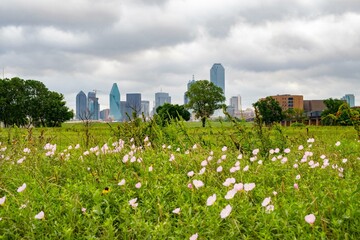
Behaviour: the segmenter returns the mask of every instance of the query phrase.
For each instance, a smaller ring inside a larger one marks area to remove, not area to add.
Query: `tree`
[[[303,109],[295,108],[291,108],[283,112],[286,120],[293,121],[293,120],[297,122],[303,122],[304,119],[305,121],[306,115],[305,117],[304,111]]]
[[[186,106],[188,109],[192,109],[195,114],[195,118],[201,118],[202,126],[205,127],[206,119],[212,115],[216,109],[222,108],[223,104],[221,104],[225,101],[225,97],[222,89],[211,82],[207,80],[199,80],[192,84],[189,89],[184,95],[190,100]]]
[[[179,105],[177,104],[173,105],[169,103],[165,103],[164,105],[160,106],[156,109],[156,111],[160,119],[163,126],[166,124],[170,123],[171,121],[176,119],[177,120],[184,119],[182,120],[188,121],[190,118],[190,112],[185,109],[184,105]]]
[[[34,80],[24,80],[16,77],[11,79],[0,79],[0,121],[3,122],[5,126],[14,126],[12,125],[21,126],[32,125],[36,127],[39,126],[47,126],[49,127],[60,126],[63,121],[70,120],[73,116],[73,112],[66,107],[63,95],[55,92],[49,91],[42,82]]]
[[[255,109],[256,117],[261,122],[263,122],[268,126],[275,122],[283,121],[285,117],[281,107],[278,101],[271,97],[266,97],[265,99],[261,99],[255,103],[253,105]]]
[[[329,99],[324,100],[324,105],[325,103],[326,108],[321,114],[321,120],[323,125],[352,125],[350,118],[349,112],[347,111],[339,111],[339,110],[343,104],[348,105],[345,101],[342,100],[329,98]]]

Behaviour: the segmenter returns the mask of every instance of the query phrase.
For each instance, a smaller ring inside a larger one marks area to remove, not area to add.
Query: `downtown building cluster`
[[[136,116],[143,115],[146,119],[156,113],[156,109],[166,103],[171,103],[171,96],[165,92],[159,92],[155,93],[154,108],[150,112],[150,101],[146,100],[142,100],[141,93],[126,93],[126,101],[121,101],[121,97],[119,89],[116,83],[114,83],[109,94],[109,109],[104,109],[100,111],[100,106],[95,90],[86,94],[81,90],[76,97],[76,114],[75,118],[78,120],[92,120],[115,121],[126,121]],[[284,111],[291,109],[299,109],[304,111],[304,113],[309,120],[314,120],[318,124],[322,111],[325,109],[324,100],[304,100],[302,95],[281,94],[283,95],[275,95],[271,96],[278,102]],[[242,109],[241,95],[230,97],[227,112],[233,117],[245,120],[252,120],[255,116],[253,108]],[[225,69],[221,63],[214,63],[210,70],[210,81],[222,89],[225,96]],[[348,103],[350,107],[354,107],[355,103],[355,96],[352,94],[347,94],[340,99]],[[212,118],[224,117],[222,110],[216,110]],[[188,81],[186,90],[190,90],[190,86],[196,82],[193,75],[192,80]],[[184,105],[189,102],[184,92]]]

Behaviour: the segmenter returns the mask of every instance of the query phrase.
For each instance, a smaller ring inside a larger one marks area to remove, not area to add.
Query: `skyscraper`
[[[143,100],[142,102],[141,100],[141,113],[143,113],[145,117],[149,117],[150,116],[149,111],[150,113],[150,102],[148,101]]]
[[[120,106],[120,92],[116,83],[114,83],[112,87],[109,95],[110,111],[109,118],[110,118],[115,121],[121,121],[122,118]]]
[[[196,82],[194,78],[194,74],[193,76],[193,79],[188,81],[190,82],[187,83],[187,91],[188,91],[191,85]],[[186,96],[185,94],[187,93],[184,93],[184,104],[188,104],[189,100]]]
[[[210,81],[223,90],[224,95],[225,97],[225,70],[221,63],[215,63],[210,70]]]
[[[139,116],[141,113],[141,94],[139,93],[129,93],[127,94],[126,95],[126,111],[128,115],[132,118],[133,117],[133,113],[137,115],[135,116]]]
[[[346,94],[346,95],[341,98],[341,99],[346,101],[350,107],[354,107],[355,105],[355,98],[354,94]]]
[[[80,120],[84,120],[86,119],[87,109],[87,99],[86,94],[82,91],[81,91],[77,94],[76,99],[76,119]]]
[[[159,92],[157,93],[155,93],[155,104],[154,108],[156,112],[156,109],[160,106],[164,105],[166,103],[171,103],[171,96],[170,98],[169,93]]]
[[[239,94],[238,96],[234,96],[230,98],[230,106],[234,108],[235,113],[240,112],[242,108],[241,103],[241,97]]]
[[[93,120],[99,120],[99,112],[100,106],[98,100],[98,98],[96,96],[96,92],[89,92],[88,95],[88,104],[89,118]]]

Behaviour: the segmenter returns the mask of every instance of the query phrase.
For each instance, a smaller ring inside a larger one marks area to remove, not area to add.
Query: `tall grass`
[[[240,123],[210,123],[206,129],[193,124],[178,122],[162,127],[153,122],[144,122],[140,120],[122,124],[91,124],[86,130],[83,125],[65,124],[62,128],[46,129],[0,129],[0,236],[5,239],[188,239],[197,233],[198,239],[360,239],[360,195],[359,182],[360,145],[352,128],[342,127],[316,127],[284,128],[280,126],[262,129],[261,135],[257,126]],[[221,218],[220,214],[228,204],[232,209],[227,217]],[[251,190],[241,188],[241,183],[255,183],[255,188]],[[315,222],[311,224],[305,221],[305,215],[314,214]],[[212,205],[207,205],[207,199],[216,193],[216,199]],[[26,187],[22,192],[17,191],[25,182]],[[270,202],[265,205],[264,200],[270,197]],[[200,180],[205,186],[196,186]],[[234,182],[224,187],[233,178]],[[38,215],[43,210],[44,218]],[[86,135],[89,140],[86,148]]]

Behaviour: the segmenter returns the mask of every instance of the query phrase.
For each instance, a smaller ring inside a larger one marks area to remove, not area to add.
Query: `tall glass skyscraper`
[[[109,96],[110,109],[109,118],[111,118],[111,120],[117,121],[121,121],[122,117],[121,113],[120,98],[120,92],[116,83],[114,83],[111,89]]]
[[[341,98],[341,99],[346,101],[350,107],[354,107],[355,105],[355,98],[354,94],[346,94],[346,95]]]
[[[223,90],[224,95],[225,97],[225,70],[221,63],[215,63],[210,70],[210,81]]]
[[[99,112],[100,106],[98,100],[98,98],[96,96],[96,92],[89,92],[88,95],[88,107],[89,115],[90,119],[95,120],[99,120]]]
[[[87,109],[87,99],[86,94],[82,91],[80,91],[76,96],[76,119],[80,120],[84,120],[86,119]]]
[[[189,80],[188,84],[187,82],[187,92],[189,90],[191,85],[196,82],[194,78],[194,75],[192,80]],[[184,93],[184,104],[188,104],[189,100],[186,96],[185,94],[187,93]]]
[[[131,118],[133,117],[133,113],[135,113],[137,117],[138,116],[141,114],[141,94],[139,93],[130,93],[126,94],[126,111]]]

